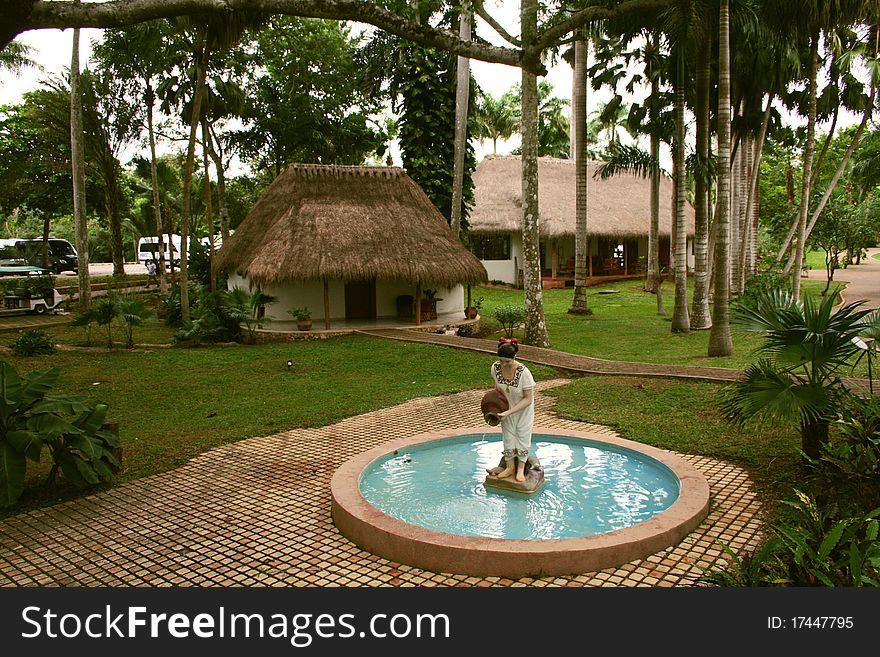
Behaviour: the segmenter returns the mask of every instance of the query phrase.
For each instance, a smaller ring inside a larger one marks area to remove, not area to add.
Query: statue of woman
[[[519,347],[516,339],[500,338],[497,350],[498,360],[492,365],[491,370],[496,389],[506,396],[509,406],[508,410],[498,413],[502,432],[503,454],[505,467],[498,466],[489,470],[488,473],[498,478],[506,478],[515,474],[516,481],[525,481],[525,467],[530,448],[534,421],[534,393],[535,381],[529,369],[515,359]]]

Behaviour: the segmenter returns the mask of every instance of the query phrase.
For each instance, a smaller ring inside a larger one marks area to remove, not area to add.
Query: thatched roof
[[[588,181],[587,226],[589,235],[628,238],[648,235],[650,220],[650,179],[627,174],[617,175],[605,180],[592,178],[600,162],[588,162]],[[521,230],[522,218],[521,183],[521,156],[502,156],[490,155],[483,159],[474,171],[475,203],[468,220],[474,233],[497,233]],[[540,235],[548,237],[574,236],[575,232],[575,161],[544,157],[539,160],[539,195]],[[664,176],[660,184],[659,230],[662,237],[671,235],[673,182]],[[686,204],[687,235],[694,234],[694,209]]]
[[[323,278],[357,280],[374,278],[399,279],[433,285],[474,284],[488,280],[487,271],[477,258],[455,237],[444,218],[424,192],[402,169],[394,167],[338,166],[292,164],[274,180],[219,251],[217,265],[222,270],[240,272],[258,284]]]

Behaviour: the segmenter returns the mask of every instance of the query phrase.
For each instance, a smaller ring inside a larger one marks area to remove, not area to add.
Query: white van
[[[138,262],[145,265],[148,261],[152,260],[158,262],[160,258],[159,253],[159,236],[148,236],[139,238],[137,246],[137,258]],[[169,234],[163,234],[162,239],[162,245],[164,252],[164,259],[166,263],[172,262],[176,266],[180,260],[181,239],[180,235],[172,234],[169,238]]]
[[[152,260],[158,262],[159,258],[159,238],[156,236],[150,236],[139,238],[137,247],[138,249],[137,258],[138,262],[145,265],[147,261]],[[170,262],[172,251],[174,256],[173,261],[175,267],[179,265],[180,260],[181,242],[181,236],[176,234],[172,234],[169,240],[168,234],[163,234],[163,241],[164,257],[166,263]],[[215,235],[214,243],[215,250],[219,248],[223,240],[220,235]],[[210,237],[204,237],[198,241],[203,245],[210,248]],[[169,246],[173,248],[169,252]]]

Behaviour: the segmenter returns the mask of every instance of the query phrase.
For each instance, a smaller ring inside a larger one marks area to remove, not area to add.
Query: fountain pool
[[[546,486],[531,496],[485,488],[485,468],[497,464],[501,449],[500,432],[482,427],[422,435],[386,444],[352,458],[338,469],[331,482],[333,520],[341,532],[355,543],[384,558],[439,572],[516,577],[588,572],[642,558],[678,542],[708,514],[709,487],[703,475],[678,455],[622,439],[580,432],[535,428],[532,444],[545,472]]]

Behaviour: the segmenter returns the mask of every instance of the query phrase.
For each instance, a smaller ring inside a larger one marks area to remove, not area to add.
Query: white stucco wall
[[[278,301],[266,306],[266,315],[274,320],[289,321],[293,319],[287,311],[300,307],[308,307],[311,312],[313,320],[321,320],[324,315],[324,301],[323,282],[319,280],[273,285],[263,287],[264,293],[277,297]],[[402,295],[415,296],[415,286],[405,281],[390,279],[377,279],[376,284],[376,318],[392,318],[397,316],[397,296]],[[436,295],[439,299],[437,305],[437,313],[464,312],[464,289],[462,285],[457,285],[452,288],[438,287]],[[345,320],[345,283],[340,280],[330,280],[328,287],[331,320]],[[247,290],[251,289],[248,279],[237,274],[230,274],[228,281],[228,288],[241,287]]]

